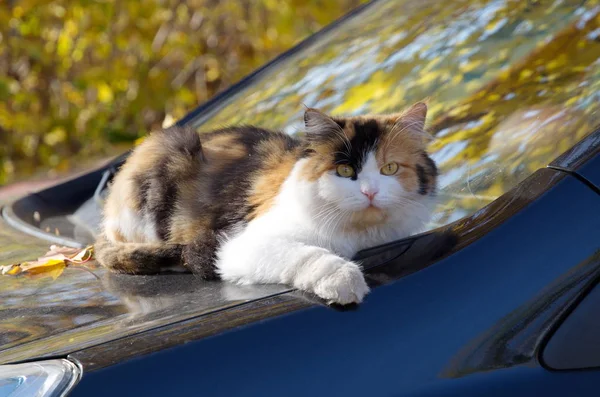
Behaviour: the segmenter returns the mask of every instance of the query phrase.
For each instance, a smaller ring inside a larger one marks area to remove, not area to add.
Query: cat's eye
[[[341,164],[336,167],[336,171],[339,176],[346,178],[350,178],[354,176],[355,175],[355,171],[353,167],[347,164]]]
[[[399,167],[397,163],[393,162],[390,162],[383,166],[380,170],[381,174],[386,175],[393,175],[397,172]]]

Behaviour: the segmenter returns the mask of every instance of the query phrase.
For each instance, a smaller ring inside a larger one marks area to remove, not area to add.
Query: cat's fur
[[[219,278],[242,284],[261,283],[283,283],[314,293],[327,301],[344,304],[361,301],[369,290],[359,265],[348,260],[359,250],[405,237],[421,228],[429,218],[431,198],[436,189],[437,168],[425,151],[427,141],[424,126],[427,107],[419,102],[401,114],[339,118],[332,118],[314,109],[305,111],[305,136],[301,138],[253,127],[232,127],[200,135],[192,129],[176,127],[152,134],[131,154],[111,185],[105,208],[104,230],[96,246],[97,260],[113,271],[136,274],[150,274],[182,265],[206,279]],[[340,164],[350,164],[356,171],[355,175],[345,178],[338,175],[335,168]],[[389,176],[380,173],[381,166],[392,161],[400,165],[397,174]]]

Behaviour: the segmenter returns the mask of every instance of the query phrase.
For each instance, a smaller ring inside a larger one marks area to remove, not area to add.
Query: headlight
[[[76,365],[69,361],[64,359],[55,359],[51,360],[11,365],[0,365],[0,397],[8,396],[15,397],[27,397],[31,396],[42,397],[52,397],[65,396],[79,380],[81,373],[80,369]]]

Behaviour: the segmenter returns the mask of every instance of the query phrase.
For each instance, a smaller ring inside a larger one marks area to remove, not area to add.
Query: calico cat
[[[369,290],[359,265],[349,260],[359,250],[405,237],[419,230],[429,218],[436,187],[437,168],[426,152],[427,135],[424,131],[427,106],[418,102],[403,113],[387,115],[352,117],[330,117],[314,109],[307,109],[304,116],[306,132],[299,138],[250,126],[226,128],[200,135],[191,128],[175,127],[152,134],[134,150],[111,184],[104,211],[103,232],[96,245],[96,255],[99,262],[113,271],[134,274],[150,274],[183,266],[204,279],[219,278],[241,284],[266,283],[282,283],[313,293],[331,303],[345,304],[362,301]]]

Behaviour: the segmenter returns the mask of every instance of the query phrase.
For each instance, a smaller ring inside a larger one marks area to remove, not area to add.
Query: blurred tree
[[[25,176],[41,168],[62,171],[85,158],[112,153],[116,144],[128,144],[164,122],[169,123],[308,35],[365,0],[324,1],[320,0],[248,0],[228,1],[206,0],[149,0],[142,3],[136,0],[53,0],[11,0],[0,3],[0,184]]]

